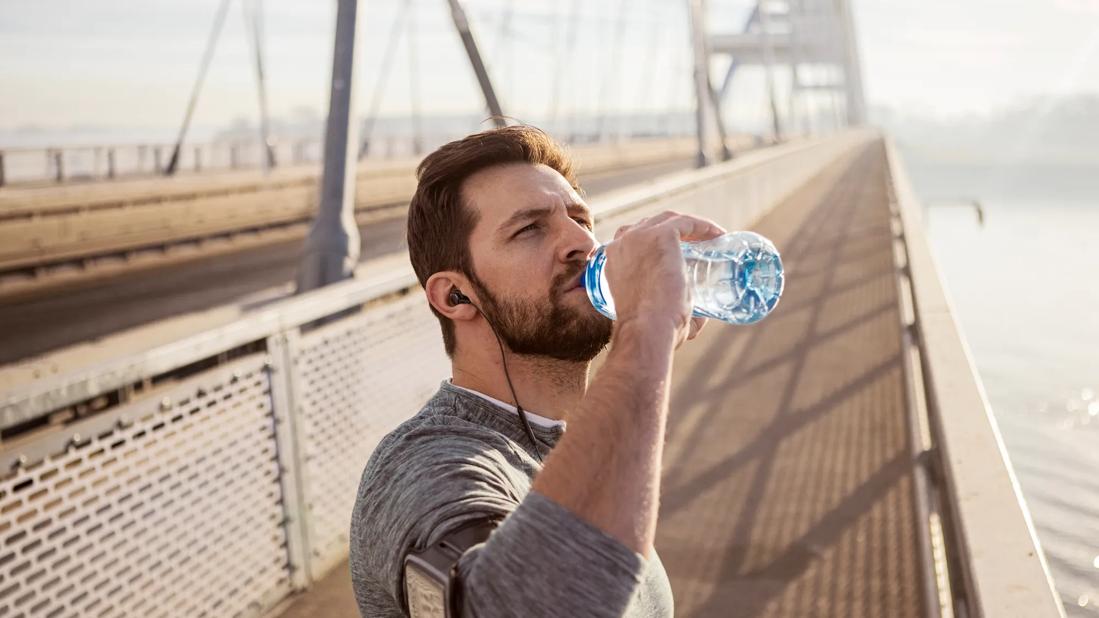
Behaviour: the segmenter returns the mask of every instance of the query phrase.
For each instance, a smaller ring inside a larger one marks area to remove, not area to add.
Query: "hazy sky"
[[[51,128],[96,125],[157,128],[176,127],[182,116],[219,0],[0,0],[0,130],[30,125]],[[1099,0],[853,0],[869,102],[912,112],[947,115],[989,111],[1033,95],[1099,90]],[[558,109],[662,109],[688,105],[690,96],[684,0],[586,0],[571,50],[565,51],[570,3],[562,0],[466,0],[468,11],[509,114],[541,117],[551,107],[558,79]],[[320,111],[326,106],[335,7],[334,1],[264,0],[266,57],[271,114],[286,117],[302,107]],[[412,48],[402,38],[382,99],[382,112],[407,113],[412,87],[423,111],[475,112],[483,107],[443,0],[414,0],[411,18],[417,26]],[[197,126],[222,126],[237,117],[256,118],[256,84],[239,0],[230,12],[196,116]],[[400,0],[362,0],[361,40],[364,46],[358,108],[366,111],[377,83],[382,54]],[[711,0],[711,30],[740,28],[749,3],[739,0]],[[762,96],[748,75],[737,103],[741,112],[764,114]],[[612,44],[618,35],[623,43],[617,59]]]

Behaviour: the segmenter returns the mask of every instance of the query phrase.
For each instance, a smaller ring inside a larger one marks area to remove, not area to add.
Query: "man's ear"
[[[452,320],[459,321],[474,319],[477,315],[477,309],[469,304],[462,304],[452,305],[450,301],[450,295],[453,290],[459,290],[467,296],[471,295],[470,286],[467,278],[460,273],[449,271],[443,271],[432,274],[425,284],[425,291],[428,301],[434,309],[444,316]]]

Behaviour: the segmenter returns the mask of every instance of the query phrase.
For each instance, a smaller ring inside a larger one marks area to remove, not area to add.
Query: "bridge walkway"
[[[888,169],[881,142],[874,142],[854,156],[840,159],[756,223],[753,229],[771,238],[783,252],[788,275],[785,296],[772,317],[748,329],[713,325],[677,353],[667,441],[657,548],[672,582],[677,616],[923,616],[901,345],[900,307],[895,278]],[[310,591],[292,600],[284,616],[356,616],[345,562]]]
[[[750,328],[712,327],[678,354],[668,433],[657,546],[672,581],[678,616],[923,616],[921,601],[901,340],[900,304],[896,287],[887,164],[880,142],[874,142],[854,159],[837,163],[756,223],[755,230],[774,240],[783,253],[788,275],[784,297],[772,317]]]

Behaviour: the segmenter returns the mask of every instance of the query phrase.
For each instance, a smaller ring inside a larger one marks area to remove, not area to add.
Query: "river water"
[[[1099,617],[1099,168],[976,165],[956,166],[915,159],[906,161],[912,181],[926,208],[924,216],[933,252],[1001,431],[1054,579],[1055,586],[1069,616]],[[978,197],[985,209],[984,225],[979,224],[974,210],[956,203],[957,198]]]

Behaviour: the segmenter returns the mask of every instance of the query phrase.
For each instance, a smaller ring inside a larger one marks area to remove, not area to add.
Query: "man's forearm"
[[[659,501],[661,464],[675,336],[672,328],[629,320],[617,324],[608,358],[590,386],[578,410],[570,414],[568,430],[554,449],[534,483],[533,488],[646,557],[651,555]]]

